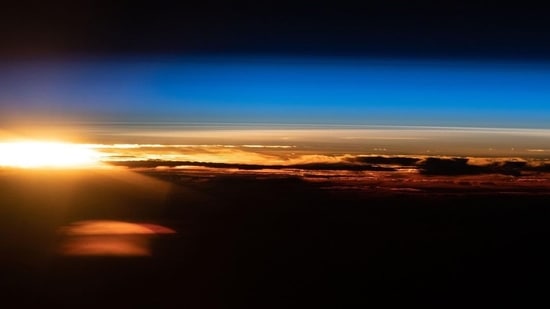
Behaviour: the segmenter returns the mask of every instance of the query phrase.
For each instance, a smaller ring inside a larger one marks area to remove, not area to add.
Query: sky
[[[545,63],[498,61],[383,59],[376,58],[280,57],[237,56],[229,57],[191,57],[104,58],[45,61],[24,61],[0,64],[0,118],[6,123],[22,120],[32,121],[141,122],[300,124],[454,126],[505,128],[550,128],[550,65]]]
[[[204,1],[175,5],[156,3],[141,4],[129,1],[61,1],[54,3],[16,4],[5,7],[0,13],[0,140],[24,136],[47,139],[57,137],[73,141],[96,143],[201,143],[207,140],[217,145],[222,135],[230,143],[283,145],[290,132],[303,144],[314,140],[321,149],[356,143],[367,149],[386,149],[401,152],[407,147],[423,152],[443,149],[448,137],[462,151],[499,149],[506,155],[513,151],[548,150],[546,138],[550,125],[550,30],[550,22],[543,8],[524,3],[511,5],[490,1],[470,3],[463,1],[410,1],[349,3],[342,1],[330,4],[317,1]],[[467,134],[456,134],[455,127],[469,127]],[[398,132],[408,139],[395,139]],[[333,138],[326,133],[339,130]],[[296,130],[310,134],[304,138]]]

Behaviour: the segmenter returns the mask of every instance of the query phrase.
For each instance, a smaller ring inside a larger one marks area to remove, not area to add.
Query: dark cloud
[[[522,171],[524,170],[527,165],[527,162],[521,161],[506,161],[501,164],[492,165],[495,171],[495,172],[499,172],[502,174],[514,175],[515,176],[520,176]]]
[[[431,157],[426,159],[419,164],[420,172],[427,175],[455,175],[476,174],[480,174],[486,172],[486,168],[479,166],[468,165],[468,158],[439,158]]]
[[[336,163],[310,163],[306,164],[300,164],[288,166],[291,168],[294,168],[310,170],[339,170],[360,171],[394,171],[397,169],[387,167],[383,167],[374,165],[362,164],[337,163]]]
[[[550,172],[550,164],[545,163],[536,165],[528,162],[508,159],[497,159],[475,163],[469,158],[456,157],[452,158],[434,157],[421,158],[417,157],[389,156],[344,156],[338,161],[327,162],[325,157],[319,158],[317,162],[313,162],[290,164],[252,164],[215,162],[150,160],[138,161],[119,161],[109,162],[113,165],[124,166],[132,168],[145,168],[191,166],[226,169],[253,170],[273,169],[275,170],[294,169],[316,171],[384,171],[389,172],[398,171],[398,167],[406,167],[417,169],[422,175],[446,175],[450,176],[467,175],[496,174],[516,176],[536,172],[545,173]]]
[[[546,163],[547,164],[543,164],[534,166],[529,166],[529,165],[524,168],[527,170],[537,172],[550,173],[550,164]]]
[[[249,164],[226,163],[208,162],[180,161],[166,161],[148,160],[146,161],[125,161],[111,162],[111,164],[116,165],[125,166],[133,168],[153,168],[161,166],[169,167],[186,166],[197,166],[213,168],[229,168],[245,170],[278,169],[292,169],[315,170],[334,170],[357,171],[395,171],[396,169],[388,167],[384,167],[375,165],[340,162],[332,163],[323,162],[286,165],[271,165]]]
[[[358,157],[353,157],[348,160],[350,162],[362,163],[373,164],[398,165],[403,166],[412,166],[422,159],[419,158],[409,157],[397,157],[375,156],[356,156]]]
[[[507,175],[520,176],[527,166],[527,162],[521,161],[507,161],[498,162],[482,165],[473,165],[468,163],[470,159],[466,158],[443,158],[429,157],[418,164],[421,173],[427,175],[466,175],[489,174],[502,174]]]

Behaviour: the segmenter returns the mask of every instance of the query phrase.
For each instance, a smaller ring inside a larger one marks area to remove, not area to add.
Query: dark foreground
[[[0,179],[2,264],[0,268],[2,301],[24,307],[54,305],[58,307],[95,307],[274,308],[331,306],[335,308],[399,304],[409,306],[417,304],[451,307],[456,306],[518,304],[550,304],[547,294],[550,271],[550,194],[473,192],[466,189],[436,195],[407,192],[386,193],[328,190],[296,177],[268,177],[222,176],[200,179],[171,176],[167,173],[155,175],[171,184],[163,199],[145,193],[122,181],[101,175],[84,176],[44,173],[37,175],[4,174]],[[54,253],[60,237],[55,233],[59,226],[80,220],[107,219],[161,224],[176,230],[177,234],[159,235],[152,239],[151,257],[99,257],[65,256]]]

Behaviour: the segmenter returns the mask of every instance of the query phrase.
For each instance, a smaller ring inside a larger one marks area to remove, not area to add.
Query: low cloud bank
[[[129,161],[121,161],[111,162],[111,164],[133,168],[149,168],[164,167],[173,168],[185,166],[192,166],[212,168],[226,168],[248,170],[273,169],[329,170],[352,171],[376,171],[395,172],[402,169],[415,170],[424,175],[446,175],[450,176],[461,175],[496,174],[519,176],[525,173],[543,173],[550,172],[550,163],[532,163],[522,160],[506,158],[485,160],[479,160],[479,158],[445,157],[381,156],[353,156],[349,155],[341,156],[307,155],[303,158],[299,157],[279,163],[266,162],[266,164],[246,163],[229,163],[225,162],[153,160]]]

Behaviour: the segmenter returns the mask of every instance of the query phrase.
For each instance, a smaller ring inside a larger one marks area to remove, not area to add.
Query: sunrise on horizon
[[[279,308],[411,306],[444,307],[482,305],[527,307],[548,303],[543,279],[549,276],[547,242],[550,214],[550,28],[542,8],[496,6],[486,3],[333,4],[292,2],[240,3],[217,1],[176,6],[64,1],[60,5],[47,3],[10,8],[0,14],[5,34],[0,49],[0,254],[1,294],[8,307],[33,308],[38,306],[112,308]]]

